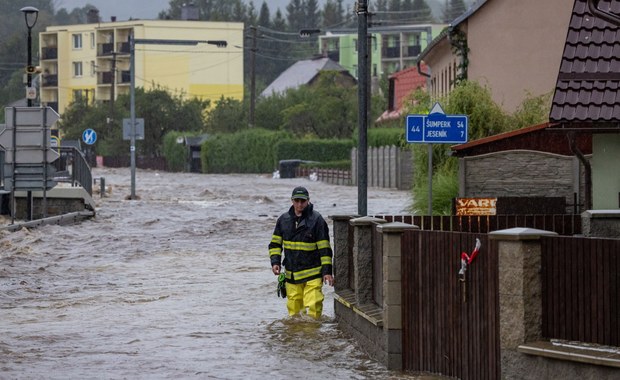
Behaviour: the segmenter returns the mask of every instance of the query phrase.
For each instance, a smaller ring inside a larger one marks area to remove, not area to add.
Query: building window
[[[353,39],[354,49],[355,47],[355,52],[358,52],[358,46],[357,39]]]
[[[96,72],[96,66],[95,61],[90,61],[90,77],[95,76]]]
[[[91,49],[94,49],[96,45],[95,44],[95,34],[91,32],[90,35],[90,39]]]
[[[73,62],[73,73],[74,77],[80,77],[83,75],[82,66],[82,62]]]
[[[75,49],[81,49],[82,47],[82,35],[80,34],[74,34],[72,35],[73,47]]]

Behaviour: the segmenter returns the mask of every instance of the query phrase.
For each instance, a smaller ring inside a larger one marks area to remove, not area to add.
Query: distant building
[[[161,40],[222,40],[227,42],[227,47],[223,48],[202,42],[196,45],[140,44],[135,45],[135,86],[150,89],[160,87],[175,94],[215,101],[222,96],[241,100],[243,96],[243,23],[158,20],[131,20],[120,22],[111,22],[49,27],[39,35],[40,61],[42,76],[40,96],[41,104],[50,106],[61,114],[72,101],[79,97],[85,97],[90,101],[108,103],[120,94],[128,94],[130,90],[130,47],[129,38],[132,33],[136,39]]]
[[[380,26],[374,26],[368,29],[371,43],[369,51],[371,58],[369,69],[372,77],[377,78],[384,74],[389,75],[406,68],[415,66],[419,55],[435,37],[447,26],[443,24],[423,24],[421,25]],[[329,30],[319,37],[320,51],[322,55],[331,59],[347,69],[354,77],[358,77],[358,39],[357,30],[351,29],[340,29],[336,30]]]
[[[281,74],[261,93],[260,97],[268,97],[275,94],[283,94],[289,89],[295,89],[303,85],[312,84],[322,71],[336,71],[341,74],[339,80],[346,84],[354,85],[356,81],[346,69],[335,62],[328,58],[318,58],[316,59],[304,60],[296,62]]]

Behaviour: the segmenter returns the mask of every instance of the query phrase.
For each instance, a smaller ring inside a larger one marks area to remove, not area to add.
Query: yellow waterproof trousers
[[[320,319],[322,313],[324,296],[322,292],[322,288],[323,282],[321,277],[304,283],[296,284],[286,283],[287,301],[287,307],[290,317],[299,313],[306,314],[316,319]]]

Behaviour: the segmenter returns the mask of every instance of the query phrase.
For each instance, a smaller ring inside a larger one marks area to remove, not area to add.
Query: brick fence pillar
[[[419,229],[419,227],[413,225],[397,222],[378,225],[376,228],[382,232],[383,244],[383,306],[383,327],[385,339],[385,346],[387,353],[387,368],[391,370],[402,370],[403,363],[402,362],[402,308],[401,241],[403,232],[412,229]]]
[[[334,288],[336,292],[350,288],[350,284],[353,268],[349,267],[352,260],[350,256],[352,253],[352,241],[349,240],[349,234],[350,220],[359,216],[355,215],[330,215],[329,217],[333,222],[333,268],[335,281]]]
[[[373,282],[373,265],[372,261],[373,257],[372,234],[372,230],[377,224],[386,223],[387,221],[383,219],[366,216],[353,219],[350,222],[354,228],[353,251],[353,265],[355,269],[353,275],[356,303],[360,305],[368,303],[372,301],[373,297],[372,280]]]
[[[520,355],[517,351],[519,345],[542,339],[542,306],[541,265],[541,251],[540,236],[558,235],[554,232],[525,228],[513,228],[489,233],[489,239],[498,241],[499,301],[500,343],[501,357],[502,378],[511,373],[516,373],[514,367],[518,367]]]

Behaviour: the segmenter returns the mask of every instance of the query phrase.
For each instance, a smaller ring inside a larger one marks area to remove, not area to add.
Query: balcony
[[[53,60],[58,59],[58,48],[56,47],[43,47],[42,50],[41,48],[42,52],[41,60]]]
[[[121,54],[130,54],[130,43],[128,42],[124,42],[119,44],[118,45],[118,53]]]
[[[386,58],[399,58],[400,56],[400,49],[397,45],[397,47],[385,47],[383,50],[383,57]]]
[[[105,56],[112,55],[112,54],[114,51],[114,44],[112,43],[102,43],[104,44],[99,44],[98,55],[99,56]]]
[[[411,46],[407,46],[406,48],[407,56],[410,57],[416,57],[420,54],[421,50],[421,46],[419,45],[415,45]]]
[[[106,72],[100,72],[98,78],[98,85],[106,84],[108,85],[112,83],[112,72],[110,71]]]
[[[42,84],[41,82],[42,87],[57,87],[58,85],[58,75],[56,74],[43,74],[42,77]]]
[[[125,84],[129,84],[131,81],[131,74],[129,70],[122,70],[120,74],[120,82],[118,83]]]
[[[45,102],[46,105],[51,108],[58,113],[59,112],[58,105],[59,107],[59,103],[57,102]]]

